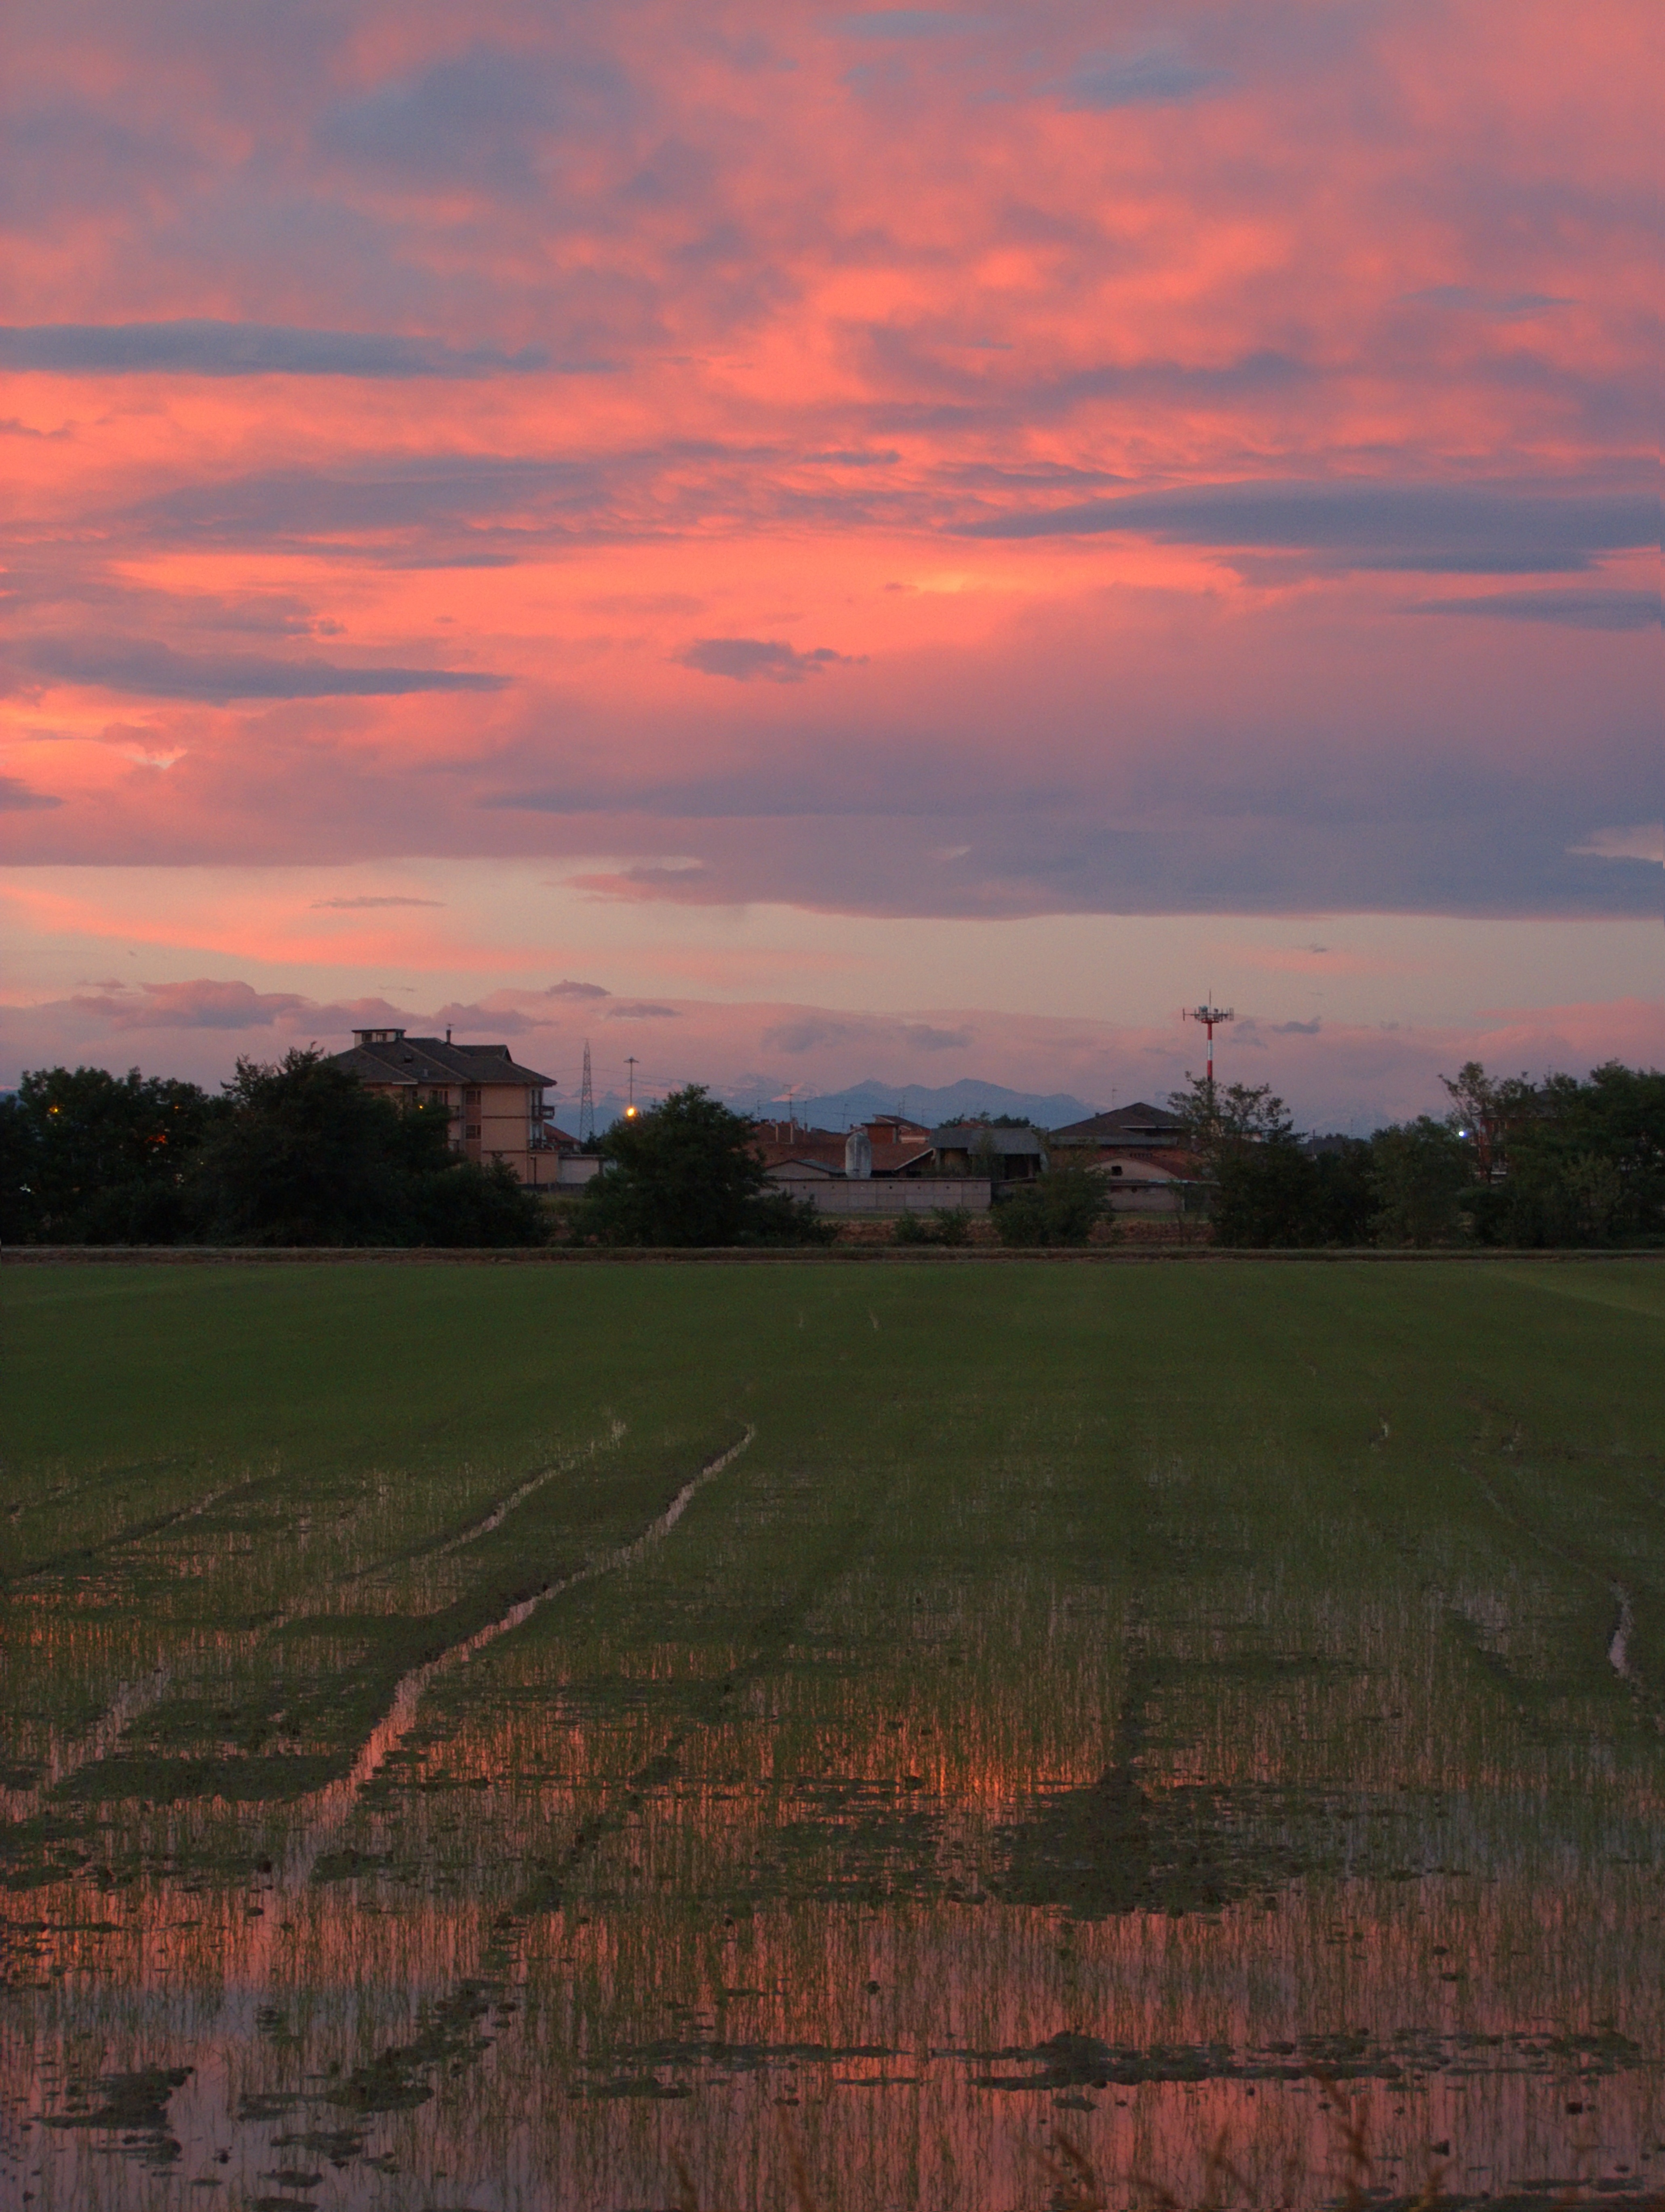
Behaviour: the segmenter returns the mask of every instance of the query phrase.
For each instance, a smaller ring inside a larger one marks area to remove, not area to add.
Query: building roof
[[[789,1134],[785,1123],[753,1123],[754,1132],[780,1131],[779,1136],[765,1133],[754,1134],[754,1147],[767,1169],[790,1160],[810,1159],[842,1171],[845,1156],[845,1139],[843,1134],[799,1126]]]
[[[368,1084],[409,1085],[460,1083],[469,1085],[506,1083],[542,1090],[555,1086],[554,1079],[516,1064],[506,1044],[463,1045],[433,1037],[408,1037],[402,1030],[355,1031],[355,1046],[332,1056],[330,1064],[345,1069]]]
[[[911,1168],[931,1161],[934,1148],[911,1139],[905,1142],[871,1141],[873,1176],[881,1178],[903,1174]]]
[[[899,1114],[872,1116],[855,1126],[864,1130],[874,1142],[887,1141],[899,1142],[910,1139],[922,1139],[929,1136],[929,1132],[926,1126]],[[892,1133],[888,1139],[881,1139],[875,1133],[885,1129]]]
[[[985,1147],[999,1157],[1008,1158],[1044,1154],[1044,1144],[1041,1133],[1031,1127],[999,1127],[980,1122],[942,1125],[930,1132],[930,1143],[936,1151],[977,1151]]]
[[[1141,1101],[1125,1107],[1094,1115],[1052,1131],[1052,1141],[1060,1146],[1091,1145],[1117,1148],[1169,1147],[1185,1139],[1185,1124],[1172,1113]]]
[[[836,1147],[760,1144],[757,1147],[767,1172],[807,1180],[820,1176],[844,1177],[846,1171],[843,1137],[838,1139]],[[870,1143],[872,1176],[876,1179],[893,1178],[933,1162],[933,1148],[913,1142],[898,1143],[878,1141]]]
[[[816,1149],[835,1146],[841,1148],[845,1141],[845,1133],[833,1131],[787,1119],[753,1118],[751,1127],[758,1141],[766,1145],[808,1146]]]

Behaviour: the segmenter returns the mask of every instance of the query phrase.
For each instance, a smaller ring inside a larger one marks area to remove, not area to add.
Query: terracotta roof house
[[[771,1173],[796,1165],[809,1172],[883,1178],[935,1172],[931,1132],[899,1117],[880,1117],[845,1133],[782,1121],[754,1121],[757,1148]],[[859,1146],[853,1166],[850,1146],[857,1139],[865,1139],[867,1152],[861,1156]]]
[[[1186,1126],[1172,1113],[1141,1101],[1060,1127],[1051,1132],[1051,1142],[1057,1148],[1090,1146],[1100,1153],[1184,1148]]]
[[[506,1044],[463,1045],[445,1037],[409,1036],[402,1028],[355,1029],[354,1047],[333,1056],[330,1063],[357,1075],[366,1089],[402,1102],[445,1106],[450,1113],[453,1148],[475,1162],[507,1161],[523,1182],[541,1185],[564,1181],[558,1169],[563,1155],[577,1152],[577,1143],[550,1120],[544,1096],[554,1079],[516,1063]]]
[[[1057,1160],[1089,1165],[1112,1184],[1112,1206],[1117,1212],[1183,1213],[1188,1210],[1193,1194],[1207,1179],[1203,1165],[1189,1146],[1185,1125],[1173,1114],[1142,1101],[1052,1131],[1050,1141]]]
[[[987,1174],[943,1170],[930,1131],[897,1117],[881,1117],[844,1133],[802,1127],[791,1123],[756,1123],[757,1146],[772,1184],[814,1204],[820,1211],[846,1215],[924,1211],[940,1206],[981,1211],[990,1202]]]

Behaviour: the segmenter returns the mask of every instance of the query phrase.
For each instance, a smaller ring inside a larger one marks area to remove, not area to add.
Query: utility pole
[[[595,1137],[595,1110],[590,1046],[586,1039],[584,1048],[579,1113],[579,1140],[582,1146],[587,1148],[593,1144]]]

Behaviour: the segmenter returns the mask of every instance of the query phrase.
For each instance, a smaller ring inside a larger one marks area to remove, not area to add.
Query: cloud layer
[[[377,379],[426,376],[465,377],[545,370],[552,365],[546,351],[529,347],[512,356],[491,347],[467,350],[391,334],[307,329],[202,319],[156,322],[0,327],[0,369],[63,374],[156,374],[214,376],[297,375]]]
[[[675,958],[681,915],[766,902],[832,918],[1392,910],[1462,918],[1658,913],[1660,869],[1613,830],[1658,818],[1655,0],[1372,0],[856,9],[481,0],[463,16],[420,0],[261,11],[86,0],[73,19],[27,10],[12,38],[0,220],[10,278],[0,408],[15,556],[0,610],[0,853],[11,862],[123,867],[541,855]],[[605,1017],[649,1026],[673,1000],[648,976]],[[935,1065],[966,1024],[922,1015],[912,1049]]]
[[[415,1035],[455,1031],[462,1041],[514,1041],[516,1056],[555,1078],[557,1121],[575,1112],[584,1045],[590,1041],[598,1091],[624,1091],[627,1053],[634,1056],[637,1095],[649,1100],[684,1082],[702,1081],[747,1110],[866,1079],[883,1084],[893,1103],[910,1089],[973,1079],[1044,1096],[1063,1091],[1099,1106],[1134,1097],[1162,1099],[1197,1061],[1196,1042],[1172,1022],[1159,1027],[964,1009],[879,1016],[767,1002],[720,1004],[703,1000],[571,1002],[569,989],[500,991],[417,1012],[375,996],[341,1003],[257,989],[243,981],[203,979],[158,985],[107,984],[26,1008],[0,1008],[0,1052],[22,1066],[82,1059],[94,1036],[110,1063],[221,1080],[234,1055],[270,1060],[297,1042],[344,1048],[353,1027],[396,1023]],[[1665,1063],[1665,1018],[1658,1006],[1624,1000],[1528,1009],[1499,1009],[1462,1026],[1265,1020],[1244,1007],[1219,1050],[1234,1078],[1272,1083],[1308,1126],[1368,1128],[1384,1118],[1444,1109],[1438,1076],[1475,1057],[1498,1072],[1578,1070],[1615,1054],[1640,1062]],[[627,1022],[628,1032],[609,1036],[600,1025],[607,1018]]]

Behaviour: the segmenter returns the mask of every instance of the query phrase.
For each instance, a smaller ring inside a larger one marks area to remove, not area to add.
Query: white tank
[[[870,1179],[872,1175],[872,1148],[870,1140],[865,1130],[857,1128],[847,1135],[845,1150],[845,1170],[847,1179],[858,1180]]]

